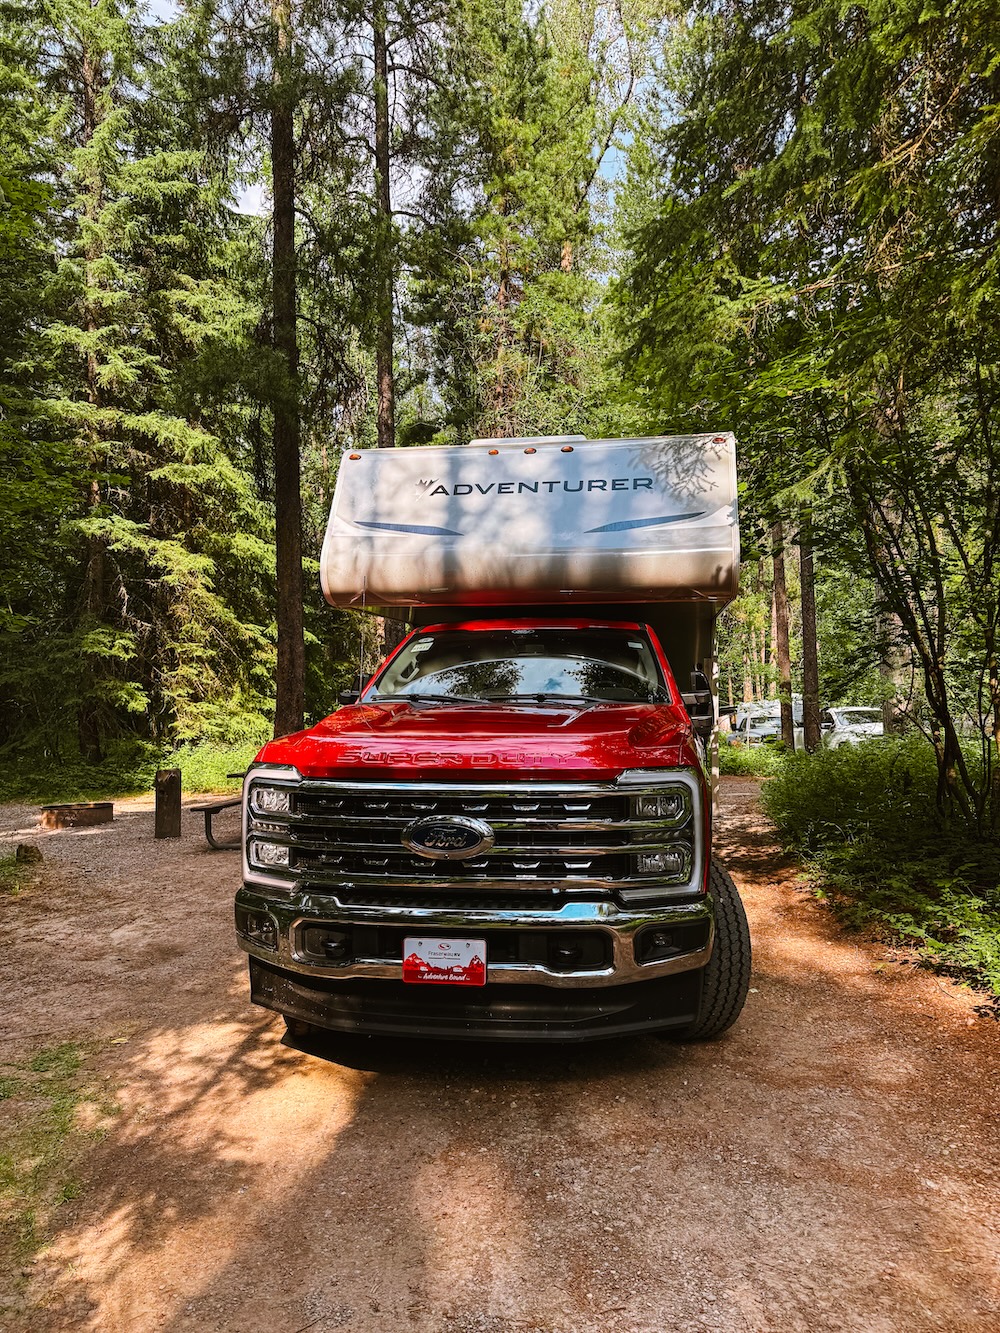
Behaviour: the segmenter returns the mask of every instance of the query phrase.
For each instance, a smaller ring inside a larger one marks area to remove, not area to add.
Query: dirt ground
[[[754,780],[726,780],[721,850],[745,897],[756,947],[753,989],[740,1024],[718,1043],[685,1047],[646,1037],[574,1049],[490,1047],[334,1039],[297,1050],[274,1014],[252,1008],[230,918],[238,855],[208,851],[192,814],[180,842],[153,842],[150,801],[119,802],[113,826],[42,835],[27,810],[0,808],[5,839],[35,842],[46,856],[38,885],[0,906],[3,1015],[0,1060],[23,1060],[39,1047],[69,1040],[97,1041],[91,1062],[116,1088],[120,1112],[78,1169],[82,1192],[59,1209],[53,1242],[31,1266],[25,1306],[0,1302],[0,1330],[236,1331],[291,1333],[404,1329],[425,1333],[587,1333],[591,1330],[846,1330],[885,1333],[1000,1329],[997,1120],[999,1025],[974,1013],[974,997],[840,931],[827,910],[796,889],[758,810]]]

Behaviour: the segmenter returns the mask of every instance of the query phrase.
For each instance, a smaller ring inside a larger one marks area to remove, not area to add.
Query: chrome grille
[[[432,815],[465,815],[483,819],[492,824],[551,822],[579,825],[625,820],[628,814],[628,798],[624,796],[551,797],[462,793],[395,793],[391,795],[372,792],[322,792],[303,790],[295,795],[295,812],[302,817],[334,824],[362,821],[369,827],[380,819],[396,825]]]
[[[562,785],[525,783],[522,788],[498,790],[498,785],[448,786],[429,784],[279,783],[288,793],[288,809],[256,815],[251,801],[248,835],[287,848],[287,868],[278,865],[274,873],[294,876],[306,890],[366,898],[380,891],[394,896],[430,892],[496,891],[518,895],[586,897],[648,897],[657,884],[655,875],[635,873],[635,853],[660,851],[677,841],[694,848],[697,811],[688,789],[683,819],[641,819],[634,814],[641,787],[615,791],[613,784]],[[436,860],[421,856],[402,844],[403,833],[415,819],[465,815],[489,823],[496,838],[491,849],[463,859]],[[262,773],[261,785],[275,785]]]

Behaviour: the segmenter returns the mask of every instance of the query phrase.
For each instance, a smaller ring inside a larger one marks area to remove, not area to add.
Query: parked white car
[[[727,736],[728,743],[735,746],[746,745],[750,746],[778,742],[781,738],[780,702],[775,699],[742,704],[735,714],[732,731]],[[802,748],[802,709],[801,696],[795,695],[793,701],[794,742],[797,749]]]
[[[838,748],[844,744],[855,745],[872,738],[883,736],[884,730],[881,709],[872,707],[848,706],[825,709],[821,714],[821,732],[824,745],[830,748]]]

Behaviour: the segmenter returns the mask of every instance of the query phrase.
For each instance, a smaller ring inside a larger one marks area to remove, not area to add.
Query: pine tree
[[[50,220],[59,245],[48,244],[51,268],[29,347],[36,408],[65,450],[74,491],[45,557],[52,596],[35,600],[40,613],[22,649],[17,687],[49,737],[65,737],[67,714],[75,713],[81,753],[95,761],[103,756],[108,739],[129,730],[157,739],[203,733],[244,711],[253,692],[241,662],[263,644],[258,633],[227,603],[217,558],[229,532],[247,547],[264,528],[250,478],[226,453],[192,387],[209,348],[234,332],[223,253],[227,243],[226,209],[203,159],[181,143],[154,33],[128,8],[69,4],[48,12],[53,28],[37,27],[43,75],[38,91],[50,114],[52,174],[67,183]],[[42,700],[34,683],[44,673],[48,688]]]

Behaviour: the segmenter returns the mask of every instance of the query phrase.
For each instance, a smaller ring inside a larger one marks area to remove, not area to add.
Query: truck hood
[[[680,706],[659,704],[545,705],[416,705],[398,701],[347,706],[310,729],[268,743],[257,757],[257,762],[294,766],[303,777],[423,780],[488,780],[504,772],[541,780],[571,776],[580,780],[614,780],[624,769],[694,767],[698,763],[688,716]]]

